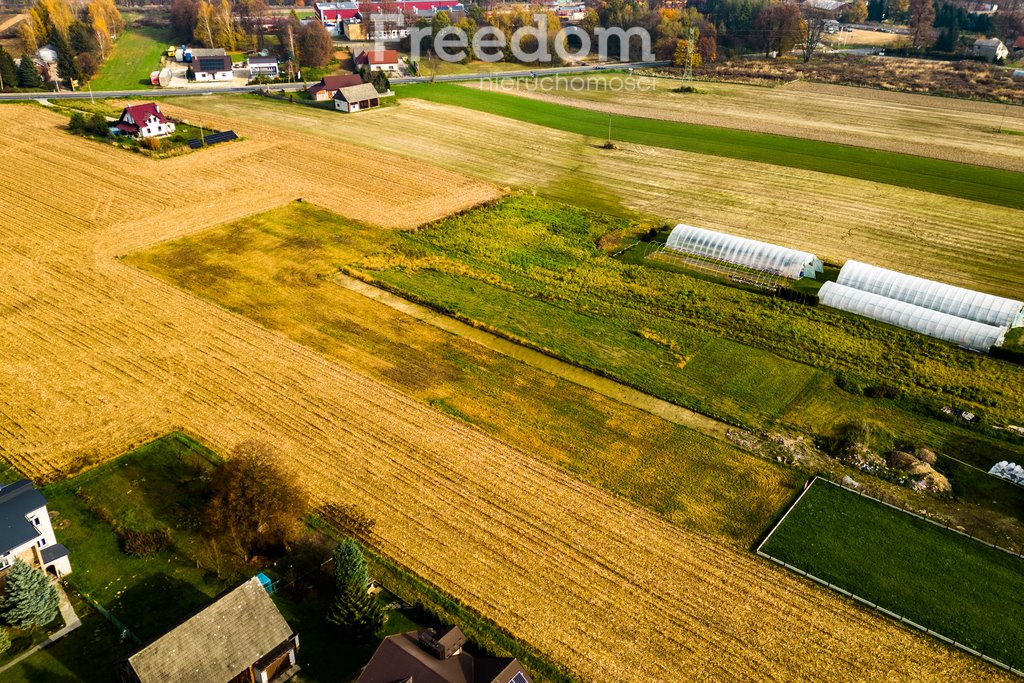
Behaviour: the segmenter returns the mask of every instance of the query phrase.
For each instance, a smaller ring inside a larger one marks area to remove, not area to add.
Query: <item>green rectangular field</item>
[[[1024,559],[954,532],[817,478],[760,548],[762,552],[816,576],[884,608],[1016,668],[1024,668]]]
[[[145,90],[151,87],[149,79],[150,73],[160,68],[160,57],[174,40],[169,31],[150,27],[127,29],[117,40],[113,52],[90,84],[92,90]]]

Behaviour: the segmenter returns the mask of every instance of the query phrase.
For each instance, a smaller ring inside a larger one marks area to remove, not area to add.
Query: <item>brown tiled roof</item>
[[[438,659],[420,645],[418,631],[388,637],[380,645],[358,679],[356,683],[393,683],[411,680],[415,683],[488,683],[533,682],[516,659],[509,658],[478,658],[464,652],[445,659]],[[434,635],[440,640],[461,636],[461,631],[452,630]]]
[[[254,577],[223,595],[180,625],[150,643],[128,658],[127,662],[142,683],[153,681],[201,681],[213,683],[228,681],[290,638],[293,632],[278,610],[258,579]]]
[[[369,83],[363,83],[353,86],[341,88],[334,94],[334,99],[341,99],[349,103],[367,101],[365,100],[379,99],[380,96],[375,87]]]
[[[362,77],[358,74],[346,74],[342,75],[324,76],[319,83],[314,85],[309,88],[309,92],[312,94],[325,90],[333,93],[340,89],[361,84],[363,83]]]
[[[355,62],[358,65],[368,65],[379,64],[398,63],[399,59],[398,51],[392,50],[382,50],[384,51],[362,52],[356,57]]]

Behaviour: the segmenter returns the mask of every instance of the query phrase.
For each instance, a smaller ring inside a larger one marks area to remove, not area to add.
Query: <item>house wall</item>
[[[350,110],[349,104],[345,101],[340,99],[334,99],[336,110],[342,111],[349,112]]]
[[[47,508],[44,506],[30,513],[26,517],[33,525],[39,534],[36,538],[8,551],[0,556],[0,570],[5,569],[11,565],[15,559],[21,559],[32,566],[43,569],[40,552],[42,548],[49,547],[57,543]],[[61,576],[72,572],[69,560],[65,557],[52,564]]]
[[[196,72],[195,76],[197,81],[202,81],[206,82],[215,81],[230,81],[233,77],[233,71],[220,71],[218,72]]]

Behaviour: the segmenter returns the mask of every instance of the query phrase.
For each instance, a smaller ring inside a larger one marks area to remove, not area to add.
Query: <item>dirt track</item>
[[[4,106],[0,113],[0,320],[0,453],[32,475],[52,474],[82,453],[104,459],[171,427],[182,427],[221,450],[249,436],[270,439],[283,450],[294,473],[320,499],[355,500],[377,519],[379,548],[590,680],[880,680],[976,680],[999,675],[993,669],[865,612],[755,558],[687,533],[303,347],[120,263],[115,256],[305,196],[355,218],[398,226],[421,222],[493,196],[494,189],[418,163],[299,134],[238,126],[248,140],[159,163],[67,135],[57,128],[60,116],[29,106]]]

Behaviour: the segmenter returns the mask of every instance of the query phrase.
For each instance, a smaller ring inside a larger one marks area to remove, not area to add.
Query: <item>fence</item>
[[[121,631],[121,633],[129,638],[137,645],[141,645],[142,641],[119,619],[112,613],[108,611],[86,593],[76,590],[79,596],[112,624]]]
[[[811,479],[802,492],[758,545],[755,551],[758,556],[771,561],[795,573],[843,595],[894,620],[907,625],[1004,670],[1024,678],[1024,671],[988,656],[939,632],[933,630],[851,592],[839,586],[766,553],[762,549],[776,531],[784,522],[790,512],[796,508],[805,494],[816,482],[821,481],[887,506],[904,514],[908,514],[940,527],[1015,556],[1024,557],[1024,551],[1017,553],[993,544],[982,541],[939,522],[920,515],[821,476],[816,476]]]

